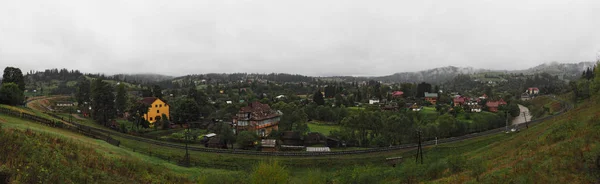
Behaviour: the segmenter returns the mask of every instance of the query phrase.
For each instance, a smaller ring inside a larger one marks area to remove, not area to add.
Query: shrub
[[[285,167],[281,165],[276,161],[270,161],[268,162],[260,162],[254,169],[250,177],[250,183],[257,184],[273,184],[288,183],[289,175],[289,171]]]

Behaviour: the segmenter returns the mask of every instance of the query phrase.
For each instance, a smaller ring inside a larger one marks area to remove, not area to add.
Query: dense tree
[[[236,138],[236,142],[240,148],[246,149],[251,147],[255,145],[253,144],[260,139],[259,138],[257,134],[253,132],[247,131],[243,131],[239,132]]]
[[[417,92],[415,85],[412,83],[404,83],[400,84],[400,90],[404,92],[403,96],[408,97],[415,97]]]
[[[590,93],[592,94],[596,94],[599,90],[600,92],[600,67],[598,67],[600,63],[600,61],[598,61],[596,66],[594,70],[593,71],[594,75],[593,80],[590,85]]]
[[[161,121],[162,129],[165,130],[170,129],[170,121],[166,115],[166,114],[163,113],[160,120]]]
[[[313,102],[314,102],[319,105],[324,105],[325,103],[322,93],[318,90],[313,94]]]
[[[416,97],[424,97],[424,93],[426,92],[430,92],[432,91],[432,87],[431,84],[423,82],[417,85],[417,92]]]
[[[161,98],[163,97],[162,90],[162,88],[158,85],[153,85],[152,88],[152,94],[154,97]]]
[[[146,120],[143,118],[143,114],[147,113],[148,109],[150,106],[146,104],[141,102],[141,101],[134,98],[130,98],[127,109],[127,111],[130,115],[129,117],[129,121],[133,122],[135,126],[139,129],[139,126],[142,126]],[[162,122],[162,117],[161,120]]]
[[[21,91],[24,91],[25,89],[25,81],[22,73],[20,69],[18,68],[10,67],[6,67],[4,70],[3,76],[2,79],[2,83],[15,83]]]
[[[13,105],[17,105],[22,104],[24,100],[24,96],[23,92],[16,83],[8,82],[7,83],[3,83],[0,87],[0,103],[2,104]]]
[[[452,116],[448,114],[444,114],[446,115],[439,116],[436,121],[437,125],[438,123],[439,137],[447,137],[457,130],[457,123],[456,119]]]
[[[116,114],[114,103],[113,87],[109,84],[103,81],[102,79],[98,78],[93,81],[92,86],[91,94],[92,102],[92,118],[98,123],[103,123],[106,127],[110,120],[114,118]]]
[[[233,146],[236,141],[236,136],[234,135],[230,125],[229,125],[225,123],[221,123],[219,127],[219,130],[217,131],[220,138],[224,145],[231,145],[231,148],[233,148]]]
[[[125,87],[126,86],[122,83],[117,86],[115,103],[116,107],[117,115],[121,118],[126,110],[127,104],[127,93]]]
[[[175,106],[172,112],[172,116],[174,121],[178,123],[187,123],[191,121],[195,121],[199,120],[199,113],[200,109],[198,105],[193,99],[189,98],[182,98],[175,102]]]

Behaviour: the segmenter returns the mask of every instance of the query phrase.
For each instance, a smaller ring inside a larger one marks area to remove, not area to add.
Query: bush
[[[273,184],[288,183],[289,175],[289,171],[285,167],[281,165],[276,161],[270,161],[268,162],[260,162],[254,169],[250,177],[250,183],[257,184]]]

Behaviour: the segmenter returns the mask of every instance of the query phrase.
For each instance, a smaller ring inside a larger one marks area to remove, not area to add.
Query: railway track
[[[211,153],[232,154],[247,155],[270,156],[310,157],[319,156],[326,156],[345,155],[374,153],[408,149],[416,148],[418,145],[414,143],[396,146],[346,151],[324,152],[262,152],[245,150],[227,149],[215,149],[191,146],[187,146],[189,150],[194,151]],[[116,136],[131,140],[142,142],[155,145],[179,149],[185,149],[184,145],[169,143],[140,137],[107,130],[88,126],[75,122],[66,121],[67,126],[74,126],[79,130],[83,130],[92,134],[102,134],[110,138],[110,136]],[[500,133],[505,131],[505,127],[503,127],[481,132],[473,133],[457,137],[446,138],[437,140],[437,144],[453,143],[462,141],[473,138]],[[549,119],[559,116],[572,109],[573,105],[559,99],[552,97],[555,100],[560,101],[563,109],[556,114],[533,120],[526,123],[517,125],[516,128],[521,129],[527,126],[533,126]],[[422,143],[423,146],[430,146],[436,144],[436,140],[430,140]],[[63,119],[55,115],[48,114],[56,118]],[[42,117],[36,117],[33,119],[38,119]]]

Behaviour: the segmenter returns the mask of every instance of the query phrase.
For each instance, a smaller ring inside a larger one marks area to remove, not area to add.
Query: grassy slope
[[[52,183],[69,181],[77,183],[83,183],[87,181],[106,183],[124,182],[131,183],[187,183],[196,180],[217,177],[224,175],[231,176],[245,176],[246,172],[242,172],[203,168],[183,168],[161,160],[113,146],[103,141],[89,138],[79,134],[60,129],[53,128],[7,116],[0,115],[0,122],[5,133],[0,135],[2,139],[0,149],[12,148],[13,149],[0,151],[7,154],[0,155],[0,172],[11,173],[11,179],[26,183],[39,181]],[[71,172],[58,172],[47,174],[48,170],[52,171],[63,170],[68,170]],[[230,182],[234,182],[236,178],[231,178]],[[16,136],[18,139],[9,139]]]
[[[500,182],[511,183],[592,183],[598,180],[598,167],[593,165],[600,153],[600,116],[598,100],[592,102],[587,102],[564,115],[530,128],[500,141],[478,147],[471,146],[473,149],[455,153],[466,158],[467,162],[473,160],[482,160],[485,171],[480,175],[473,174],[475,169],[467,169],[452,175],[448,175],[433,182],[449,183],[475,182],[478,176],[483,182],[492,183]]]

